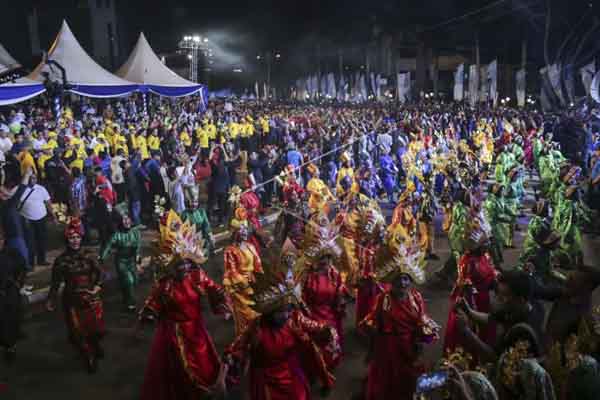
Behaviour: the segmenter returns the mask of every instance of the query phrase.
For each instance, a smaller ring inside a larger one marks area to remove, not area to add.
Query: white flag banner
[[[562,90],[561,85],[561,77],[562,69],[560,65],[555,63],[555,64],[550,65],[547,71],[552,90],[559,100],[561,105],[565,106],[565,101]]]
[[[259,92],[259,86],[258,82],[255,82],[254,90],[255,92],[256,99],[258,100],[260,99]]]
[[[346,100],[345,96],[346,92],[346,85],[345,80],[343,75],[341,75],[339,81],[339,83],[337,93],[337,100],[341,102]]]
[[[454,93],[453,97],[455,101],[463,101],[464,85],[464,64],[460,64],[457,69],[454,75]]]
[[[263,98],[265,101],[268,100],[269,96],[269,89],[266,82],[264,82],[263,85]]]
[[[398,98],[399,102],[403,104],[409,99],[411,86],[411,81],[410,72],[406,72],[408,73],[403,73],[397,74],[397,88]]]
[[[479,100],[479,73],[477,65],[471,65],[469,72],[469,98],[471,106],[475,106]]]
[[[489,100],[488,95],[489,97],[489,83],[487,69],[488,71],[488,66],[486,65],[481,67],[479,73],[480,73],[479,78],[480,76],[480,86],[479,101],[483,102],[487,102]]]
[[[318,96],[319,92],[319,78],[317,74],[313,75],[312,80],[311,87],[312,85],[312,92],[311,96],[312,98],[316,98]]]
[[[552,100],[556,97],[553,91],[552,86],[549,79],[548,73],[548,69],[549,68],[545,67],[539,70],[541,80],[540,97],[540,105],[543,111],[548,111],[552,110],[554,101]]]
[[[590,96],[591,92],[591,85],[595,75],[596,71],[595,62],[593,61],[580,69],[581,79],[586,92],[586,96]]]
[[[359,85],[360,91],[360,95],[361,101],[366,101],[368,98],[368,90],[366,81],[366,77],[365,75],[361,75],[360,80],[360,87]]]
[[[328,89],[327,93],[329,98],[334,99],[336,98],[337,94],[336,86],[335,81],[335,77],[333,73],[329,73],[328,76],[328,82],[327,87],[328,85]]]
[[[381,100],[381,87],[384,85],[383,80],[384,80],[381,75],[382,74],[377,74],[376,77],[376,91],[375,93],[377,100]]]
[[[328,91],[328,84],[327,75],[325,74],[323,74],[320,79],[320,90],[319,92],[321,97],[325,97],[327,95]]]
[[[498,75],[498,64],[496,59],[488,65],[487,70],[487,79],[489,87],[489,99],[492,100],[494,107],[497,105],[498,95],[497,87]]]
[[[517,103],[519,107],[524,107],[526,98],[526,69],[521,69],[516,72],[516,95]]]
[[[574,68],[572,64],[568,65],[564,66],[563,73],[562,71],[565,92],[566,92],[567,99],[569,103],[575,103],[575,77]]]
[[[590,86],[590,94],[593,99],[598,103],[600,103],[600,71],[597,71],[595,75]]]

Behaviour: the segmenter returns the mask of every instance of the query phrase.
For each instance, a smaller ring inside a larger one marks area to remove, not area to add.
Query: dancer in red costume
[[[160,278],[154,286],[140,313],[140,321],[157,320],[157,326],[141,392],[141,400],[196,400],[221,389],[223,385],[225,370],[210,336],[205,327],[204,318],[200,305],[202,297],[208,297],[213,312],[227,316],[230,312],[223,288],[210,279],[200,267],[205,260],[202,250],[202,238],[189,223],[182,224],[178,216],[171,211],[166,223],[161,226],[161,247],[166,253],[162,258],[163,271],[159,271]]]
[[[351,301],[351,296],[343,282],[341,275],[334,265],[334,261],[340,250],[328,244],[322,244],[305,250],[304,255],[304,265],[299,268],[301,270],[299,279],[302,290],[302,298],[307,309],[307,315],[312,319],[326,325],[334,327],[338,334],[340,346],[343,346],[343,323],[346,313],[346,304]],[[341,360],[341,352],[332,353],[327,347],[327,343],[322,341],[316,341],[323,353],[327,367],[331,371],[338,366]]]
[[[245,332],[236,339],[225,351],[229,366],[229,382],[238,383],[243,372],[247,370],[250,376],[249,391],[251,400],[311,400],[311,394],[308,373],[319,378],[323,394],[328,393],[336,380],[327,368],[324,358],[319,348],[314,342],[313,337],[322,337],[329,340],[329,345],[332,350],[338,348],[337,334],[334,328],[307,318],[297,307],[301,302],[299,287],[289,281],[274,283],[261,290],[257,288],[256,307],[261,316],[253,321]]]
[[[413,400],[417,377],[425,371],[418,361],[422,351],[422,345],[438,339],[439,326],[427,315],[423,299],[418,290],[412,287],[413,283],[424,283],[424,273],[418,262],[407,251],[402,250],[399,255],[391,259],[379,270],[377,275],[380,282],[391,284],[391,288],[377,296],[374,307],[358,327],[371,337],[372,342],[369,360],[365,400]]]
[[[464,300],[474,310],[486,313],[490,313],[490,292],[496,282],[497,272],[494,267],[490,252],[491,227],[486,220],[479,203],[475,203],[471,206],[469,222],[465,234],[464,245],[465,253],[458,262],[458,277],[450,298],[450,310],[446,327],[444,346],[445,351],[452,353],[458,347],[463,347],[457,327],[456,314],[456,309]],[[496,324],[490,323],[485,326],[478,328],[478,336],[486,343],[490,345],[495,344]]]
[[[355,310],[357,326],[366,316],[372,308],[376,297],[383,290],[383,286],[375,280],[375,271],[376,261],[382,245],[385,232],[385,221],[379,209],[371,207],[367,207],[362,210],[360,241],[358,257],[359,259],[359,276]]]
[[[57,293],[62,283],[66,284],[62,293],[62,304],[70,341],[78,350],[83,358],[89,373],[95,373],[98,365],[98,360],[104,358],[104,352],[100,344],[101,339],[105,333],[103,302],[101,298],[101,279],[102,273],[96,256],[92,253],[81,248],[81,243],[84,232],[80,219],[72,218],[65,232],[65,237],[67,241],[67,249],[55,260],[52,271],[52,282],[46,306],[49,311],[54,311]]]

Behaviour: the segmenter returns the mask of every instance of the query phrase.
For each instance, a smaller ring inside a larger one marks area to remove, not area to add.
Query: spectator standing
[[[23,222],[25,229],[25,236],[29,255],[28,260],[32,268],[36,265],[45,266],[49,265],[46,259],[48,230],[47,232],[47,221],[48,217],[53,221],[56,219],[51,206],[51,199],[49,194],[45,187],[37,183],[37,176],[33,173],[29,179],[27,188],[22,193],[17,209],[23,218]]]

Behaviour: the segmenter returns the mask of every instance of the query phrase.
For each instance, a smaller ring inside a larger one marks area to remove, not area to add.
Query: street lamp
[[[189,50],[188,57],[190,61],[189,80],[196,82],[198,81],[198,72],[199,56],[201,52],[204,54],[209,50],[206,45],[208,38],[203,38],[199,35],[195,35],[191,36],[187,35],[179,42],[179,48],[185,50]]]

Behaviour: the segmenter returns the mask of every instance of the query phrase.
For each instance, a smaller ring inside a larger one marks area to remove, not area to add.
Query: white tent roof
[[[171,70],[164,64],[161,61],[150,46],[143,33],[141,33],[136,45],[129,57],[122,67],[115,74],[134,83],[172,87],[183,87],[198,86],[199,84],[190,81],[181,77]]]
[[[9,70],[20,67],[21,66],[8,52],[0,43],[0,73],[2,73],[8,70]]]
[[[22,77],[15,80],[0,85],[0,106],[17,103],[30,99],[44,92],[45,88],[38,82],[25,77]],[[0,43],[0,73],[17,68],[21,66],[8,52]]]
[[[55,40],[48,53],[47,59],[56,61],[65,68],[68,82],[74,85],[99,86],[120,86],[131,85],[133,84],[114,75],[97,64],[85,51],[74,36],[67,23],[64,20],[62,26]],[[54,80],[58,80],[62,79],[60,72],[55,68],[50,68],[42,61],[28,77],[43,83],[44,77],[40,74],[44,71],[50,72],[50,77]]]

